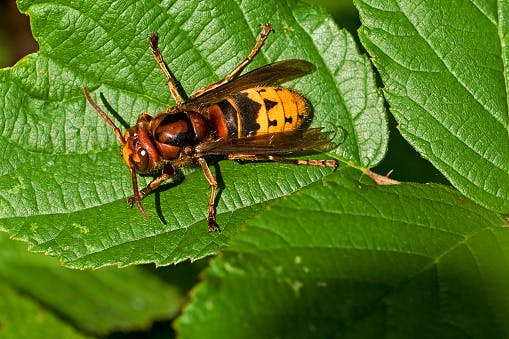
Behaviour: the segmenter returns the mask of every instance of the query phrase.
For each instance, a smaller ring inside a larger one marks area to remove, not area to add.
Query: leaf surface
[[[361,41],[371,55],[384,83],[384,94],[397,121],[402,134],[422,156],[430,160],[450,181],[455,187],[467,196],[486,207],[502,213],[509,213],[509,133],[508,92],[508,48],[509,6],[506,1],[413,1],[397,0],[385,1],[357,0],[356,4],[359,9],[363,26],[360,30]]]
[[[155,321],[172,319],[177,314],[183,299],[174,286],[164,283],[147,270],[140,268],[126,268],[122,270],[111,268],[94,271],[79,271],[61,267],[56,259],[37,254],[26,253],[26,245],[16,241],[9,240],[5,234],[0,234],[0,290],[2,290],[0,301],[0,333],[17,338],[25,337],[22,333],[48,338],[97,335],[103,335],[116,331],[123,331],[147,329]]]
[[[509,275],[508,245],[509,235],[506,222],[499,216],[465,199],[458,193],[441,185],[404,184],[388,187],[377,186],[348,168],[313,184],[293,195],[269,205],[267,212],[249,222],[246,232],[236,238],[224,254],[216,258],[205,272],[204,281],[194,291],[191,302],[177,322],[180,338],[205,338],[227,333],[233,338],[271,337],[290,338],[381,338],[465,338],[506,337],[509,331],[506,319],[509,311],[509,295],[506,286]]]
[[[158,31],[160,48],[170,68],[187,94],[222,78],[245,57],[254,44],[262,22],[270,22],[275,30],[252,63],[250,69],[278,60],[297,58],[308,60],[318,67],[315,73],[292,82],[288,86],[304,94],[313,104],[315,111],[313,125],[336,131],[338,148],[329,154],[360,167],[372,167],[382,159],[387,143],[386,123],[380,94],[376,88],[368,60],[359,54],[352,38],[347,32],[339,30],[324,11],[297,1],[162,1],[113,1],[109,3],[19,0],[19,9],[30,16],[33,32],[40,46],[40,52],[25,58],[12,68],[0,71],[1,113],[0,145],[6,161],[0,163],[0,228],[17,238],[28,241],[32,249],[60,256],[66,265],[83,268],[151,262],[161,265],[202,257],[223,248],[244,222],[254,216],[267,201],[290,195],[331,173],[328,169],[296,167],[278,164],[240,164],[221,161],[214,172],[223,188],[217,208],[218,221],[224,232],[209,235],[206,224],[206,209],[210,187],[200,171],[193,168],[185,170],[185,179],[179,178],[143,200],[150,217],[144,220],[135,209],[128,210],[125,200],[132,192],[129,172],[118,154],[118,143],[111,129],[86,102],[82,88],[87,85],[95,99],[120,126],[133,124],[141,112],[156,114],[173,104],[164,76],[150,53],[147,34]]]

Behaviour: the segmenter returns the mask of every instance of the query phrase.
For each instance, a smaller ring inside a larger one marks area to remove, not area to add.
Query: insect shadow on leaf
[[[116,121],[117,120],[120,124],[125,129],[129,128],[130,126],[122,117],[109,103],[101,91],[100,96],[101,102],[102,102],[107,111],[111,113],[111,117],[112,115]]]
[[[172,178],[172,181],[164,184],[155,189],[154,194],[155,198],[154,199],[154,203],[157,215],[162,224],[167,225],[167,222],[162,209],[161,206],[160,194],[165,191],[181,184],[185,180],[185,176],[181,169],[177,168]],[[154,179],[157,177],[153,174],[152,178]]]

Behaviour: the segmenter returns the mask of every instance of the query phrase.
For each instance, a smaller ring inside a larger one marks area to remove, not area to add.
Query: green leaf
[[[376,88],[368,60],[359,54],[353,39],[347,32],[339,30],[323,10],[295,1],[141,1],[83,2],[19,0],[18,7],[31,18],[32,30],[40,46],[40,51],[23,59],[13,68],[0,71],[1,118],[0,147],[6,159],[0,166],[0,228],[7,231],[14,237],[28,241],[32,249],[60,256],[65,264],[74,267],[98,267],[110,264],[126,265],[135,263],[154,262],[161,265],[206,256],[225,246],[243,223],[258,213],[268,201],[292,194],[329,174],[331,170],[274,164],[244,164],[221,162],[214,172],[224,186],[217,209],[222,234],[208,234],[205,218],[210,187],[200,171],[189,169],[183,182],[170,183],[159,192],[148,196],[143,203],[150,217],[144,220],[135,209],[127,209],[125,199],[133,193],[129,173],[118,154],[118,143],[111,129],[86,102],[82,88],[87,85],[96,100],[120,124],[120,118],[132,125],[141,112],[156,114],[173,103],[164,76],[150,53],[147,34],[158,31],[160,47],[169,66],[188,94],[223,77],[245,57],[255,42],[260,23],[271,22],[275,30],[249,68],[255,68],[273,61],[294,58],[309,60],[318,67],[315,73],[288,84],[308,97],[315,107],[314,125],[338,131],[336,141],[341,144],[331,155],[360,167],[372,167],[383,158],[387,142],[387,131],[381,96]]]
[[[377,186],[351,169],[346,169],[313,184],[286,199],[275,202],[258,218],[251,220],[247,229],[206,271],[203,283],[194,290],[192,300],[176,324],[181,338],[200,338],[219,337],[222,332],[233,338],[329,338],[333,337],[350,338],[499,338],[508,336],[509,294],[506,287],[509,278],[508,233],[507,224],[500,216],[473,203],[451,189],[439,185],[405,184],[388,187]]]
[[[360,31],[361,41],[371,55],[384,83],[384,94],[398,123],[402,134],[423,156],[431,161],[450,181],[455,187],[467,196],[488,208],[503,213],[509,213],[509,127],[507,73],[507,37],[509,4],[505,1],[416,1],[395,0],[387,1],[357,0],[356,4],[360,12],[363,25]]]
[[[0,298],[0,332],[3,338],[8,339],[33,338],[35,333],[42,338],[60,338],[64,339],[87,338],[87,336],[81,334],[63,321],[56,315],[46,311],[43,307],[34,302],[27,297],[11,288],[3,282],[0,281],[0,294],[3,298]]]
[[[13,338],[32,337],[36,333],[45,338],[67,337],[83,335],[103,335],[116,331],[124,331],[149,328],[155,320],[170,320],[176,315],[182,302],[182,298],[174,286],[162,282],[148,271],[138,268],[128,268],[121,270],[113,268],[94,271],[78,271],[61,267],[55,258],[27,253],[24,244],[7,239],[6,234],[0,234],[0,296],[0,331],[2,338],[9,333]],[[23,332],[28,336],[21,336]]]

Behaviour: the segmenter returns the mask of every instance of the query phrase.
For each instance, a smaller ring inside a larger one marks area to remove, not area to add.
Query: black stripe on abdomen
[[[255,135],[260,128],[260,126],[257,122],[259,112],[261,108],[261,104],[249,98],[248,93],[242,92],[232,96],[231,98],[234,102],[238,110],[238,114],[240,118],[240,130],[239,137],[245,137]]]
[[[234,106],[227,100],[223,100],[217,104],[220,108],[223,113],[225,119],[229,137],[238,138],[238,113]]]

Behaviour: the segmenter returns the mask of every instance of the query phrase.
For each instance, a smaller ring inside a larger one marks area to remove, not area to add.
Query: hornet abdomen
[[[292,131],[300,127],[311,119],[312,107],[304,97],[293,91],[285,88],[273,87],[257,87],[244,90],[230,96],[218,103],[209,107],[209,118],[216,132],[217,137],[226,138],[240,138],[271,133]]]

